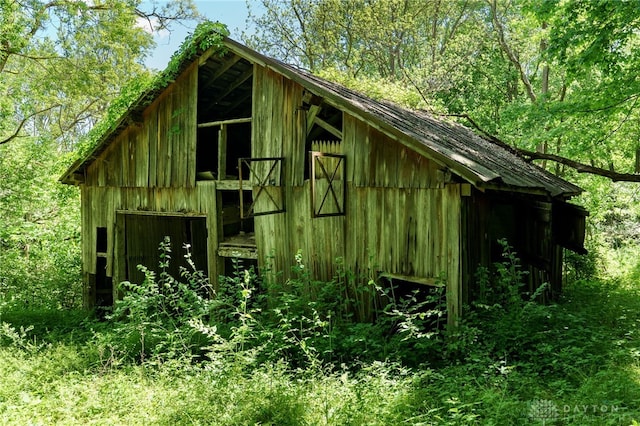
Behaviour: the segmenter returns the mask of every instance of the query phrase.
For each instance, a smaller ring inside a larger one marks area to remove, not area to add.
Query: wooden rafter
[[[218,69],[216,73],[211,76],[207,81],[207,82],[204,86],[199,89],[204,90],[210,87],[213,83],[225,73],[238,62],[241,60],[241,56],[235,55],[226,62]]]
[[[315,116],[314,123],[326,130],[333,135],[340,139],[342,139],[342,132],[338,129],[330,124],[319,117]]]
[[[252,93],[250,92],[246,92],[248,93],[244,96],[240,97],[233,103],[229,106],[227,111],[230,112],[234,111],[237,108],[241,105],[243,105],[247,103],[247,101],[250,101],[251,96],[252,98]]]
[[[313,127],[314,120],[321,110],[321,107],[318,105],[312,105],[307,113],[306,122],[308,123],[307,126],[307,136],[310,134]]]
[[[246,81],[253,75],[253,68],[249,68],[237,78],[227,88],[227,90],[219,95],[216,95],[216,101],[219,102],[226,97]],[[207,114],[215,105],[215,103],[211,103],[208,108],[204,109],[201,114]]]
[[[230,84],[226,91],[221,94],[217,99],[223,99],[227,96],[246,81],[253,75],[253,69],[249,68],[237,78],[234,82]]]

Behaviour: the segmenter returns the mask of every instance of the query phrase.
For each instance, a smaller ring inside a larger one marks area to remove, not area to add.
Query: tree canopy
[[[564,166],[580,171],[602,175],[615,180],[639,181],[640,162],[635,155],[640,146],[637,124],[640,88],[636,70],[640,64],[639,41],[640,8],[636,1],[486,0],[445,1],[401,0],[375,0],[359,2],[336,0],[262,0],[266,14],[254,17],[259,31],[247,42],[268,53],[316,72],[341,78],[342,82],[370,92],[373,96],[384,96],[441,114],[453,116],[519,149],[527,158],[543,160],[541,164],[559,174],[569,173]],[[385,91],[379,88],[381,83],[392,89]]]
[[[73,147],[74,141],[91,127],[102,114],[107,104],[115,97],[126,82],[148,73],[142,62],[154,44],[152,35],[146,28],[157,30],[169,28],[176,19],[197,18],[198,14],[191,1],[172,2],[163,7],[151,2],[149,10],[141,10],[139,0],[84,1],[66,0],[51,1],[31,0],[0,0],[0,118],[0,145],[19,138],[37,135],[41,137],[58,139],[60,148],[67,150]]]
[[[191,0],[183,0],[162,5],[136,0],[95,0],[89,1],[67,0],[0,0],[0,257],[0,292],[4,295],[19,294],[24,298],[29,292],[15,292],[11,290],[30,285],[34,294],[48,294],[51,299],[23,300],[24,303],[73,303],[81,293],[77,287],[79,283],[79,195],[77,189],[60,185],[57,181],[79,141],[103,116],[110,102],[132,81],[149,81],[152,74],[142,63],[155,43],[150,30],[170,30],[172,25],[183,19],[197,19],[199,15]],[[38,292],[37,287],[43,287],[51,290]]]

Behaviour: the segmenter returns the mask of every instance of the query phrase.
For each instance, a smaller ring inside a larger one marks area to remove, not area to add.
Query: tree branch
[[[40,114],[44,113],[57,107],[61,107],[60,103],[47,108],[33,113],[23,118],[13,133],[4,139],[0,140],[0,146],[7,143],[18,137],[20,132],[28,120]]]
[[[499,21],[497,14],[497,4],[496,0],[490,2],[492,22],[497,34],[499,43],[504,52],[506,53],[511,63],[515,66],[519,73],[520,79],[523,83],[526,89],[527,94],[530,100],[534,103],[536,102],[537,98],[531,83],[526,74],[521,63],[513,51],[506,42],[503,25]]]
[[[621,173],[606,169],[585,164],[563,157],[553,154],[529,151],[522,149],[516,149],[520,155],[529,161],[536,160],[550,160],[565,165],[574,169],[580,173],[586,173],[605,177],[610,179],[615,182],[621,181],[630,182],[640,182],[640,174],[626,173]]]
[[[470,117],[466,114],[438,114],[442,116],[461,118],[466,120],[489,141],[530,162],[534,160],[546,160],[555,162],[570,167],[580,173],[585,173],[605,177],[615,182],[640,182],[640,174],[628,173],[620,173],[613,170],[606,169],[585,164],[568,158],[553,154],[529,151],[511,146],[488,132],[482,128]]]

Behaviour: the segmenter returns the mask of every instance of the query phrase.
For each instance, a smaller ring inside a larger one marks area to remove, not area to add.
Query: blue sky
[[[194,2],[201,14],[211,21],[218,21],[228,26],[232,38],[240,41],[240,37],[243,32],[251,32],[251,28],[246,21],[248,16],[247,0],[195,0]],[[171,33],[172,34],[162,33],[155,36],[157,47],[151,55],[144,63],[149,67],[159,70],[163,70],[166,66],[171,56],[178,48],[188,34],[191,33],[197,24],[196,22],[189,22],[184,25],[176,25]],[[257,13],[261,6],[260,0],[250,0],[251,6],[253,13]]]

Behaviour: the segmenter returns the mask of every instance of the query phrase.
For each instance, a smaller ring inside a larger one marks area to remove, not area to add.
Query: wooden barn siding
[[[357,118],[344,114],[342,149],[347,161],[347,202],[345,216],[311,218],[310,181],[302,181],[305,161],[309,161],[304,146],[305,135],[298,130],[306,112],[300,111],[302,88],[274,72],[256,65],[254,73],[253,157],[285,156],[285,213],[255,217],[256,239],[262,263],[269,263],[273,270],[288,275],[296,253],[300,248],[303,262],[315,279],[328,280],[335,276],[335,259],[343,258],[348,268],[359,274],[385,272],[431,278],[446,276],[449,308],[453,317],[457,316],[460,303],[460,237],[461,209],[460,184],[444,184],[438,165],[408,149]],[[263,194],[256,204],[258,209],[268,207],[269,200]]]
[[[119,265],[120,257],[113,254],[123,252],[123,229],[115,229],[122,224],[118,223],[117,212],[126,210],[132,213],[161,212],[170,215],[205,215],[207,220],[207,241],[209,257],[208,261],[209,275],[215,277],[218,273],[216,258],[218,235],[216,197],[210,195],[216,193],[215,181],[199,182],[196,188],[138,188],[94,187],[82,186],[82,214],[83,236],[82,240],[85,283],[89,283],[85,274],[96,274],[96,228],[101,227],[107,228],[107,276],[114,278],[114,288],[124,277],[124,265]],[[175,253],[180,253],[181,248],[174,247]],[[153,268],[156,265],[145,265]],[[116,244],[120,245],[116,250]]]
[[[87,172],[86,186],[147,187],[193,187],[195,183],[195,166],[197,123],[197,63],[195,63],[163,92],[144,112],[142,116],[143,123],[133,123],[113,141],[97,160],[90,165]]]
[[[300,109],[302,102],[302,87],[269,69],[255,65],[254,70],[254,96],[252,131],[252,157],[257,158],[285,156],[284,166],[283,193],[286,213],[261,216],[255,218],[256,241],[263,264],[271,263],[274,271],[287,273],[295,262],[294,257],[298,250],[302,250],[303,261],[316,278],[323,279],[331,278],[333,274],[333,259],[343,256],[343,240],[342,223],[345,218],[337,217],[312,221],[311,214],[309,181],[303,182],[305,163],[308,159],[305,149],[306,127],[306,111]],[[263,193],[256,201],[256,211],[269,210],[272,202]],[[257,196],[259,189],[254,187],[253,194]],[[265,168],[256,168],[263,172]]]
[[[356,186],[363,187],[421,188],[432,188],[443,187],[438,175],[439,166],[434,162],[416,153],[400,143],[390,138],[368,124],[348,114],[344,114],[343,135],[343,152],[347,157],[347,171],[348,181]]]

